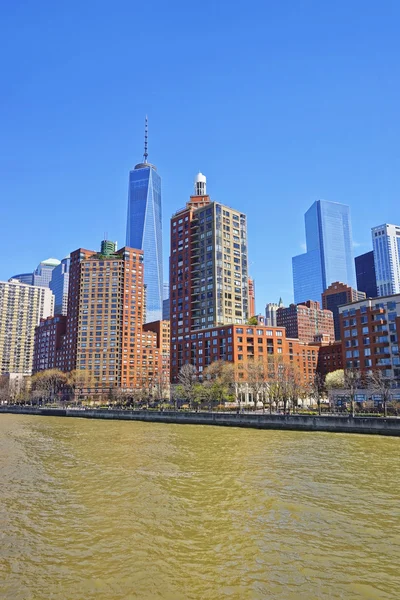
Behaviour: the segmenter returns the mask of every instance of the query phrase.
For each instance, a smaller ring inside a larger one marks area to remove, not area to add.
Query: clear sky
[[[400,39],[399,35],[400,5],[399,1],[339,0],[333,2],[297,0],[239,2],[225,0],[136,2],[131,0],[49,2],[3,0],[0,11],[0,221],[1,231],[0,280],[35,268],[42,258],[61,258],[79,246],[96,250],[105,232],[122,246],[125,240],[128,170],[142,160],[144,115],[149,116],[149,160],[157,166],[163,181],[164,257],[166,280],[169,248],[169,217],[188,200],[197,170],[206,174],[211,198],[248,213],[250,270],[256,281],[257,311],[262,312],[267,301],[292,301],[291,257],[304,251],[304,212],[319,198],[350,204],[356,254],[371,250],[370,227],[385,222],[400,223],[399,182]]]

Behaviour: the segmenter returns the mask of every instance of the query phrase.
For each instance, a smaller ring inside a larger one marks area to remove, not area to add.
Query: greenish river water
[[[105,600],[134,599],[196,600],[245,599],[310,600],[319,599],[400,599],[400,439],[360,435],[266,431],[230,428],[7,415],[0,415],[0,599]]]

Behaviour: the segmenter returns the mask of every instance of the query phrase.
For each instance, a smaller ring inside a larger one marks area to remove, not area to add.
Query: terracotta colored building
[[[144,332],[150,332],[154,333],[159,354],[159,372],[162,378],[162,385],[169,388],[170,378],[170,322],[166,319],[161,321],[157,321],[145,324],[143,328]]]
[[[248,279],[249,301],[249,316],[255,316],[256,314],[255,293],[255,283],[253,279],[249,277]]]
[[[299,304],[292,304],[288,307],[279,308],[276,313],[277,317],[277,326],[281,327],[285,327],[287,336],[298,340],[305,343],[314,343],[317,336],[324,335],[329,336],[329,341],[334,341],[334,324],[332,311],[321,309],[319,302],[309,301]]]
[[[322,306],[324,310],[329,310],[333,313],[335,337],[336,341],[341,339],[339,311],[339,306],[364,299],[366,298],[366,294],[340,282],[334,282],[322,293]]]
[[[57,355],[60,349],[66,328],[66,316],[60,315],[40,320],[40,324],[35,329],[34,349],[33,364],[33,373],[43,370],[58,368]]]
[[[321,344],[318,350],[318,354],[317,371],[324,377],[329,373],[339,369],[343,369],[342,347],[342,343],[340,341],[332,343],[326,344]]]
[[[250,361],[267,360],[270,355],[276,356],[295,364],[298,368],[304,383],[310,382],[313,378],[317,367],[318,351],[318,345],[300,343],[299,340],[286,338],[285,329],[262,326],[234,325],[226,325],[201,331],[193,332],[186,337],[181,350],[173,341],[171,345],[173,352],[177,352],[179,361],[172,361],[171,368],[171,383],[178,383],[179,364],[189,363],[194,365],[200,375],[206,367],[214,361],[221,360],[236,363],[240,371],[240,365]]]

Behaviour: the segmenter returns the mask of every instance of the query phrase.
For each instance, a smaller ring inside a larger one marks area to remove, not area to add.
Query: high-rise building
[[[340,282],[333,282],[322,294],[322,308],[332,312],[334,321],[335,336],[335,340],[340,340],[341,336],[339,312],[339,306],[346,304],[350,302],[354,302],[365,299],[366,295],[365,293],[354,289]]]
[[[326,339],[327,342],[334,341],[334,324],[332,311],[321,309],[320,302],[308,301],[300,304],[292,304],[286,308],[282,307],[277,310],[277,325],[280,327],[285,327],[287,337],[298,339],[300,342],[311,343],[318,341],[321,337]]]
[[[12,280],[16,280],[20,282],[28,285],[32,285],[33,283],[33,273],[25,273],[21,274],[18,274],[11,277]]]
[[[53,271],[60,263],[59,259],[50,258],[41,262],[38,266],[33,273],[33,285],[47,287],[49,287],[52,276]]]
[[[367,297],[373,298],[378,296],[374,259],[374,251],[370,251],[355,258],[355,264],[357,284],[357,289],[365,293]]]
[[[356,289],[355,269],[353,255],[350,210],[347,205],[321,200],[317,200],[305,214],[306,249],[307,253],[292,258],[293,270],[294,296],[295,303],[298,304],[307,300],[321,301],[322,292],[334,281],[340,281]]]
[[[400,355],[399,350],[400,328],[400,294],[368,299],[344,305],[339,308],[342,332],[342,348],[344,368],[351,369],[358,369],[363,372],[369,372],[379,370],[386,376],[400,381]]]
[[[195,181],[195,193],[183,209],[177,212],[171,219],[170,288],[171,353],[171,370],[178,371],[190,358],[190,333],[200,330],[232,323],[243,324],[249,319],[248,300],[247,224],[245,215],[227,206],[212,201],[206,191],[206,177],[199,172]]]
[[[45,318],[52,315],[54,310],[54,296],[48,288],[24,284],[12,279],[7,282],[0,282],[0,374],[17,373],[30,374],[32,370],[35,328],[39,323],[41,318]]]
[[[251,317],[256,315],[255,293],[255,281],[250,276],[248,279],[249,301],[249,316]]]
[[[144,253],[145,281],[147,291],[146,302],[146,323],[162,319],[163,281],[162,231],[161,179],[158,174],[155,166],[147,162],[148,155],[147,148],[147,118],[146,118],[145,141],[144,162],[136,165],[134,169],[129,172],[128,204],[126,242],[127,247],[142,249]]]
[[[69,276],[70,260],[69,256],[62,260],[60,264],[53,269],[49,286],[53,293],[55,298],[55,306],[54,311],[55,315],[67,315],[68,297]]]
[[[39,371],[51,369],[59,367],[58,353],[59,353],[65,333],[67,316],[58,314],[40,320],[40,324],[35,328],[33,365],[32,372],[35,373]]]
[[[169,320],[170,318],[170,313],[169,288],[169,284],[168,282],[164,282],[163,287],[163,321]]]
[[[378,296],[385,296],[400,293],[400,226],[388,224],[383,225],[372,228],[372,237],[376,278]]]
[[[282,298],[280,298],[278,303],[269,303],[266,305],[265,314],[265,323],[267,326],[271,326],[276,327],[277,325],[277,319],[276,315],[278,308],[280,308],[284,307],[283,303]]]

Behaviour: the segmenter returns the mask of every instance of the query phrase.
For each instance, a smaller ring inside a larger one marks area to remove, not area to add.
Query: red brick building
[[[322,305],[323,309],[332,311],[334,321],[335,339],[340,341],[340,329],[339,306],[364,299],[366,298],[366,294],[348,286],[340,282],[334,282],[322,293]]]
[[[334,341],[334,324],[332,311],[321,309],[319,302],[307,301],[308,302],[297,304],[292,304],[288,307],[281,307],[276,311],[278,327],[285,327],[287,336],[298,340],[305,343],[315,343],[316,337],[322,335],[329,336],[329,341]]]
[[[36,327],[34,343],[33,370],[33,374],[39,371],[58,368],[57,356],[61,346],[63,337],[66,329],[66,316],[59,315],[40,320],[40,324]]]
[[[255,293],[255,283],[253,279],[249,277],[248,279],[249,301],[249,316],[251,317],[256,315]]]
[[[340,342],[336,342],[328,344],[323,344],[319,345],[318,354],[317,371],[324,377],[329,373],[339,369],[343,369],[343,362],[342,343]]]

